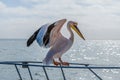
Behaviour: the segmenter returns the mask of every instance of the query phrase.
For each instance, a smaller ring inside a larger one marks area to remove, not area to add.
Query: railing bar
[[[68,68],[81,69],[89,69],[87,68],[96,69],[120,69],[120,65],[119,67],[109,66],[103,66],[105,67],[101,66],[90,66],[86,67],[82,66],[61,66],[63,68]],[[54,66],[41,65],[29,64],[25,64],[28,66],[42,67],[46,67],[55,68],[60,68],[60,66]],[[22,65],[24,64],[18,63],[8,63],[5,65]],[[5,63],[4,62],[4,64],[5,64]]]
[[[65,74],[62,67],[61,68],[61,64],[60,67],[62,74],[64,80],[66,80]]]
[[[24,80],[21,78],[23,78],[18,67],[18,65],[30,66],[28,68],[28,69],[31,80],[33,80],[33,76],[31,72],[30,67],[43,67],[44,72],[47,79],[48,80],[49,80],[49,75],[47,74],[46,67],[53,68],[61,68],[63,78],[65,79],[63,80],[66,80],[65,71],[64,73],[64,68],[80,69],[87,69],[93,73],[98,79],[99,77],[99,80],[104,80],[93,70],[96,69],[120,69],[120,66],[114,66],[116,65],[112,66],[107,66],[103,65],[105,66],[95,65],[87,64],[75,63],[71,63],[70,62],[71,66],[54,66],[43,65],[42,62],[38,62],[32,61],[34,62],[30,61],[32,62],[28,61],[29,62],[25,61],[3,61],[5,62],[0,62],[0,64],[9,65],[14,65],[16,69],[18,75],[20,79],[20,80]],[[22,64],[22,62],[26,63],[26,62],[30,64]],[[73,65],[80,65],[78,66],[72,66]],[[34,64],[36,63],[41,63],[39,64]]]
[[[41,61],[0,61],[0,64],[17,64],[25,62],[30,63],[30,64],[32,63],[36,64],[37,63],[43,64],[42,63]],[[99,64],[94,64],[82,63],[68,63],[71,65],[90,65],[88,66],[92,65],[95,66],[93,65],[98,66],[102,66]],[[113,64],[111,65],[116,66],[118,64]],[[105,66],[111,66],[109,65],[102,65]],[[118,66],[120,66],[119,64]]]
[[[31,80],[33,80],[33,78],[29,67],[28,65],[28,70]]]
[[[99,80],[103,80],[98,74],[97,76],[97,72],[96,74],[92,69],[87,66],[89,65],[84,65],[96,76]]]
[[[22,80],[21,74],[20,73],[16,64],[15,63],[15,67],[17,72],[20,79],[21,80]]]
[[[49,79],[48,75],[44,66],[43,65],[43,69],[47,80],[49,80]]]

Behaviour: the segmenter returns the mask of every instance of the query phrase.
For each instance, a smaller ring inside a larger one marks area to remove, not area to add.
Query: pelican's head
[[[86,39],[84,37],[78,28],[77,25],[78,27],[78,23],[73,21],[69,21],[69,23],[72,29],[84,40]]]

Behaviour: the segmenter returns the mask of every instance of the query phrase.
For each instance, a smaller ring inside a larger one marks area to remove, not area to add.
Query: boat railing
[[[75,63],[70,63],[70,65],[69,66],[65,66],[59,65],[60,66],[49,65],[45,65],[41,62],[33,61],[2,61],[1,63],[0,61],[0,65],[14,65],[15,68],[19,78],[19,80],[23,80],[23,78],[20,71],[19,70],[18,66],[21,66],[22,68],[26,68],[30,77],[30,79],[28,80],[34,80],[33,77],[30,67],[41,67],[43,69],[45,76],[47,80],[50,80],[49,76],[47,72],[47,69],[45,68],[59,68],[60,69],[62,74],[63,80],[67,80],[65,74],[64,70],[65,68],[68,69],[66,68],[77,69],[87,69],[95,76],[100,80],[103,80],[102,77],[97,74],[94,70],[95,69],[120,69],[120,67],[112,66],[95,66],[91,64],[87,64]]]

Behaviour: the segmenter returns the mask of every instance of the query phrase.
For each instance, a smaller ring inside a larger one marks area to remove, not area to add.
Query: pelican
[[[77,28],[78,23],[73,21],[69,21],[67,24],[67,30],[69,31],[70,35],[70,37],[68,38],[64,37],[61,33],[61,29],[64,24],[66,21],[66,19],[63,19],[59,20],[51,24],[46,24],[42,26],[36,31],[34,33],[28,40],[27,42],[27,46],[30,46],[34,41],[35,39],[37,42],[41,47],[50,48],[50,49],[47,54],[43,61],[44,64],[49,65],[51,63],[52,63],[57,66],[60,65],[64,65],[69,66],[69,63],[67,62],[63,62],[61,58],[61,57],[64,53],[70,49],[73,44],[74,40],[74,35],[72,31],[73,30],[84,40],[85,40],[84,36],[82,34],[78,28],[78,26]]]

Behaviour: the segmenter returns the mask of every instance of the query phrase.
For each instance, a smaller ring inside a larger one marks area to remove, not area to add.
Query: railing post
[[[85,65],[96,77],[100,80],[104,80],[102,78],[95,73],[92,69],[88,67],[90,65]]]
[[[49,79],[48,75],[44,66],[43,65],[43,69],[47,80],[49,80]]]
[[[66,80],[65,74],[61,65],[60,64],[61,73],[62,71],[63,80]]]
[[[31,80],[33,80],[32,74],[28,65],[28,70]]]
[[[20,73],[16,64],[15,63],[15,67],[17,72],[20,79],[21,80],[22,80],[21,74]]]
[[[31,79],[32,80],[33,80],[33,78],[29,67],[28,62],[22,62],[22,68],[27,68],[28,69],[29,75]]]

